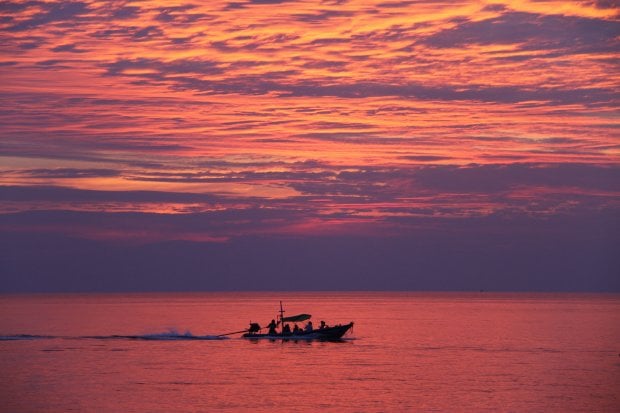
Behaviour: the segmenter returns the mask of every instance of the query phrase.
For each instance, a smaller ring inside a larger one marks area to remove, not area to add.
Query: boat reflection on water
[[[263,328],[257,323],[250,323],[250,326],[242,336],[242,338],[253,339],[288,340],[311,340],[334,341],[341,341],[343,336],[352,329],[354,324],[352,321],[347,324],[339,324],[335,326],[328,326],[322,320],[319,328],[313,328],[312,322],[310,321],[311,315],[307,314],[301,314],[293,316],[285,317],[282,302],[280,302],[280,310],[276,320],[272,320],[268,327],[269,331],[265,333],[262,332]],[[292,331],[288,323],[303,322],[304,321],[309,321],[303,329],[296,326]]]

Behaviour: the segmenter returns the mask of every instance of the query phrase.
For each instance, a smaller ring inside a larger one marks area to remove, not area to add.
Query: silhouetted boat
[[[247,332],[241,337],[251,339],[276,339],[299,340],[336,340],[340,339],[352,328],[354,323],[351,322],[345,325],[338,325],[331,327],[327,327],[311,330],[313,331],[303,331],[287,333],[277,332],[275,334]]]
[[[256,323],[251,323],[249,328],[246,333],[242,335],[243,338],[254,339],[270,339],[274,340],[278,339],[293,340],[339,340],[353,327],[354,323],[352,322],[344,325],[340,324],[333,326],[322,325],[318,328],[314,328],[311,330],[302,329],[295,331],[285,331],[284,327],[285,323],[294,322],[302,322],[310,319],[312,315],[306,314],[301,314],[293,316],[284,317],[284,311],[282,307],[282,302],[280,302],[280,314],[277,323],[280,327],[280,331],[272,331],[269,333],[262,333],[262,328]]]

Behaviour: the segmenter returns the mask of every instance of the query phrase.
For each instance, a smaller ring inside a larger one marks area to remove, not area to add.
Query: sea
[[[10,412],[384,412],[620,412],[620,295],[592,294],[354,292],[282,292],[232,293],[192,293],[0,295],[0,412]],[[281,300],[287,316],[303,313],[311,314],[316,325],[323,319],[328,325],[355,322],[353,331],[338,342],[249,340],[237,333],[254,321],[264,326],[278,313]]]

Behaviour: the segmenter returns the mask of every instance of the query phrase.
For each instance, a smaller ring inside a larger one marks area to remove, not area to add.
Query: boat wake
[[[37,335],[24,334],[4,335],[0,335],[0,341],[36,340],[49,339],[82,340],[135,340],[168,341],[193,340],[226,340],[228,337],[213,335],[194,335],[190,332],[181,333],[172,330],[167,332],[159,333],[136,335],[115,335],[93,336],[59,336]]]
[[[34,335],[26,334],[17,334],[15,335],[0,335],[0,341],[7,341],[28,340],[50,339],[52,339],[57,337],[51,336]]]
[[[138,335],[121,335],[99,336],[85,336],[80,338],[90,339],[135,340],[173,341],[184,340],[223,340],[229,338],[215,335],[194,335],[188,331],[184,333],[179,333],[175,331],[168,331],[170,332],[161,333]]]

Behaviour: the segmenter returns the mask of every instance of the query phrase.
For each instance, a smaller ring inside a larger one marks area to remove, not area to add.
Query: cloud
[[[246,76],[227,79],[220,81],[181,77],[172,78],[173,83],[180,88],[216,94],[237,94],[260,95],[275,93],[282,97],[333,97],[351,99],[359,99],[377,97],[393,97],[443,101],[474,101],[508,103],[540,101],[552,105],[580,104],[593,105],[609,104],[618,100],[613,90],[600,87],[565,88],[559,87],[540,87],[534,88],[518,86],[489,86],[481,84],[446,86],[429,86],[415,83],[399,84],[368,82],[329,84],[299,81],[294,83],[278,83],[278,76],[264,74],[260,76]],[[147,78],[151,75],[141,75]]]
[[[320,172],[300,171],[268,172],[243,171],[235,172],[217,172],[208,171],[204,172],[148,172],[130,178],[130,179],[140,181],[173,182],[195,183],[198,182],[230,182],[251,183],[257,181],[277,181],[281,182],[313,180],[321,180],[333,176],[333,172],[324,171]],[[239,168],[238,164],[235,168]]]
[[[324,141],[345,142],[352,144],[395,144],[402,143],[402,138],[396,138],[380,136],[373,132],[355,131],[347,132],[349,131],[336,131],[334,132],[315,132],[301,133],[294,136],[296,138]],[[365,129],[369,127],[364,124]]]
[[[509,8],[506,5],[502,4],[489,4],[482,9],[482,11],[487,11],[498,12],[505,11]]]
[[[264,5],[281,4],[295,1],[297,0],[248,0],[249,5],[250,4],[257,5]]]
[[[620,22],[606,20],[581,17],[557,15],[544,15],[522,12],[506,12],[497,17],[473,22],[467,20],[458,24],[454,28],[444,30],[420,40],[420,43],[440,48],[453,48],[479,44],[485,45],[502,44],[512,44],[519,45],[522,50],[554,50],[561,49],[563,55],[576,53],[597,52],[612,52],[617,48],[616,39],[620,32]]]
[[[298,14],[294,16],[297,20],[307,23],[317,23],[322,22],[329,19],[336,18],[348,18],[353,17],[356,13],[350,11],[329,9],[331,10],[319,10],[313,13]]]
[[[252,206],[246,206],[191,213],[166,214],[145,212],[110,212],[67,210],[36,210],[25,212],[0,214],[0,228],[7,231],[18,232],[33,232],[61,234],[84,239],[115,239],[121,241],[130,241],[134,240],[146,243],[169,240],[216,239],[227,239],[234,236],[275,233],[283,227],[301,222],[309,217],[309,211],[290,208],[263,208]]]
[[[425,187],[443,191],[482,192],[490,192],[505,191],[518,186],[578,187],[584,189],[597,189],[607,191],[620,191],[620,168],[615,166],[600,166],[584,164],[566,164],[538,165],[524,164],[488,165],[474,165],[462,167],[450,166],[431,166],[419,169],[414,176],[415,182]]]
[[[204,13],[189,13],[188,11],[195,9],[198,6],[190,4],[186,4],[188,5],[164,7],[158,9],[159,13],[154,19],[160,22],[182,24],[189,24],[208,19],[212,19],[215,17]]]
[[[591,207],[595,209],[603,206],[610,207],[620,192],[620,168],[613,166],[600,166],[584,164],[495,164],[462,166],[448,165],[414,165],[402,168],[369,167],[359,170],[344,170],[329,179],[291,181],[287,184],[307,196],[319,197],[323,196],[356,197],[358,204],[391,202],[394,209],[407,205],[406,199],[424,198],[424,207],[436,212],[449,203],[451,214],[465,213],[468,204],[474,200],[482,205],[489,210],[521,210],[532,202],[539,203],[546,198],[550,203],[545,207],[541,207],[540,212],[545,214],[572,199],[575,205],[587,205],[592,202]],[[333,198],[333,204],[350,203],[352,199],[340,200]]]
[[[29,42],[21,43],[19,46],[20,48],[24,50],[28,50],[35,49],[41,46],[44,42],[40,42],[32,41],[34,42]]]
[[[603,9],[614,9],[618,8],[618,4],[617,0],[587,0],[581,2],[587,5],[593,5],[598,8]]]
[[[123,39],[126,41],[132,41],[147,42],[164,37],[165,33],[163,29],[156,25],[151,25],[147,26],[112,26],[111,28],[90,32],[88,36],[98,39],[107,39],[116,38]]]
[[[35,2],[27,2],[27,9],[35,5],[43,8],[44,11],[36,14],[9,27],[7,30],[14,32],[30,30],[43,25],[58,23],[63,23],[76,20],[90,11],[87,3],[75,1],[64,1],[59,3]]]
[[[181,74],[196,73],[205,75],[210,74],[220,74],[222,71],[217,62],[197,59],[180,59],[167,62],[154,59],[142,58],[134,59],[121,59],[106,65],[107,70],[107,74],[112,76],[123,75],[127,76],[126,71],[137,69],[147,69],[153,71],[146,74],[140,74],[135,76],[162,78],[171,74]]]
[[[121,172],[111,169],[88,169],[66,168],[56,168],[54,169],[28,169],[12,171],[5,171],[5,173],[10,173],[13,175],[18,175],[23,177],[38,178],[80,178],[103,177],[119,176]]]
[[[318,69],[330,69],[334,71],[342,71],[350,63],[345,61],[327,60],[313,60],[303,64],[303,68]]]
[[[242,2],[230,2],[225,5],[224,10],[236,10],[243,9],[247,6],[246,3]]]
[[[141,8],[136,6],[124,6],[113,9],[112,16],[115,19],[120,19],[120,20],[137,18],[140,14]]]
[[[36,62],[36,65],[39,66],[58,69],[67,69],[70,67],[67,63],[69,62],[65,59],[46,59],[48,60],[44,60]]]
[[[400,158],[415,161],[423,162],[444,161],[452,159],[451,157],[442,156],[434,155],[404,155]]]
[[[244,51],[247,52],[262,52],[266,53],[280,51],[278,44],[287,44],[300,38],[300,35],[287,33],[287,34],[282,33],[280,34],[272,34],[260,37],[246,36],[237,36],[236,38],[228,40],[220,40],[211,42],[210,46],[222,52],[227,52],[227,53]]]
[[[551,187],[555,188],[568,187],[620,192],[620,168],[615,166],[604,166],[564,163],[566,164],[503,164],[458,166],[450,165],[430,165],[405,169],[387,169],[367,170],[356,172],[340,172],[337,177],[341,181],[355,184],[363,183],[385,183],[397,180],[409,180],[414,186],[418,186],[435,191],[440,191],[470,193],[474,192],[491,193],[506,191],[519,187]]]
[[[236,202],[231,197],[223,198],[219,196],[208,194],[152,191],[109,191],[76,189],[67,187],[51,186],[0,186],[0,199],[5,201],[20,202],[46,201],[56,203],[66,203],[71,202],[86,203],[90,202],[95,203],[121,202],[132,203],[147,203],[151,202],[160,203],[197,203],[225,202]]]
[[[355,237],[334,234],[309,237],[290,236],[270,237],[248,235],[223,242],[203,241],[162,241],[154,238],[149,242],[119,242],[113,239],[92,240],[42,231],[25,233],[6,230],[6,221],[44,223],[57,222],[68,227],[100,221],[112,234],[116,224],[129,232],[139,225],[145,228],[169,228],[174,231],[183,220],[183,227],[196,223],[204,230],[200,215],[177,217],[156,214],[145,216],[138,214],[67,214],[43,212],[0,217],[0,260],[3,270],[2,292],[98,291],[329,290],[472,290],[503,291],[507,290],[548,291],[620,291],[618,275],[620,264],[616,248],[620,240],[620,229],[612,214],[585,214],[539,219],[523,216],[513,220],[499,216],[457,219],[427,219],[415,226],[416,230],[401,236]]]
[[[88,51],[84,49],[79,49],[76,44],[64,44],[55,47],[51,49],[52,51],[57,52],[61,52],[80,53],[85,53]]]
[[[0,12],[19,13],[30,8],[47,6],[46,2],[40,1],[21,1],[17,2],[8,0],[4,0],[0,5]]]
[[[159,37],[163,35],[163,31],[157,26],[152,25],[145,27],[139,29],[134,32],[132,38],[135,40],[145,40],[154,38]]]

